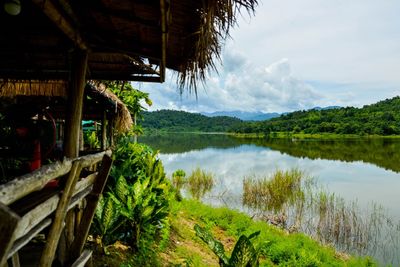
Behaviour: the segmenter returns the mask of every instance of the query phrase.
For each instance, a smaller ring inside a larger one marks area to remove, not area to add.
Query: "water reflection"
[[[364,138],[360,139],[332,140],[316,140],[282,139],[250,139],[236,138],[232,136],[222,135],[200,134],[169,134],[161,136],[144,136],[140,138],[141,142],[149,144],[163,153],[180,153],[209,148],[215,148],[224,149],[236,147],[246,144],[260,147],[264,147],[299,158],[337,160],[347,162],[355,162],[360,161],[366,163],[370,163],[385,169],[400,172],[400,139],[380,139],[376,138],[368,139]]]

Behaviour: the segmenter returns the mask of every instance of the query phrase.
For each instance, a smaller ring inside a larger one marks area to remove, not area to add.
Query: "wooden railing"
[[[63,161],[47,165],[31,173],[22,176],[0,186],[0,267],[5,266],[8,260],[12,262],[12,266],[19,266],[19,250],[46,228],[49,228],[39,262],[39,266],[51,266],[55,256],[56,250],[65,224],[68,228],[67,212],[86,199],[86,206],[79,216],[75,220],[73,232],[78,233],[69,238],[70,248],[67,253],[67,258],[64,265],[77,266],[84,266],[91,256],[91,252],[83,250],[95,209],[108,177],[112,163],[111,151],[107,151],[81,157],[71,160],[67,159]],[[101,163],[100,171],[92,173],[81,179],[81,170],[97,164]],[[61,186],[54,188],[46,188],[47,183],[56,178]]]

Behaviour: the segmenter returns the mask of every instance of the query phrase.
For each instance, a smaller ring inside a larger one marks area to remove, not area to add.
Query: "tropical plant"
[[[210,232],[205,228],[203,228],[196,224],[194,227],[197,236],[204,241],[219,259],[219,263],[221,267],[252,267],[259,266],[259,261],[260,249],[256,249],[253,245],[250,240],[260,234],[260,231],[255,232],[249,236],[241,235],[235,245],[230,258],[226,255],[224,247],[222,243],[214,238]]]
[[[103,250],[107,255],[107,251],[106,249],[107,245],[114,243],[116,241],[116,237],[114,234],[117,229],[121,226],[120,219],[120,213],[117,207],[111,197],[107,196],[105,197],[101,196],[95,213],[94,224],[93,223],[95,233],[97,234],[101,242],[100,246],[104,249]]]
[[[164,228],[169,226],[165,219],[169,212],[169,203],[172,193],[170,182],[166,177],[161,161],[157,157],[157,153],[154,153],[148,146],[126,142],[120,142],[117,147],[114,155],[116,158],[111,174],[106,195],[103,201],[99,206],[97,211],[100,215],[95,217],[96,223],[98,225],[96,233],[106,241],[104,243],[115,241],[116,239],[128,243],[136,252],[140,247],[141,242],[145,242],[149,243],[148,240],[155,240],[159,236],[167,232]],[[107,216],[112,213],[112,220]],[[146,235],[146,241],[142,238]],[[107,237],[111,234],[112,238]]]

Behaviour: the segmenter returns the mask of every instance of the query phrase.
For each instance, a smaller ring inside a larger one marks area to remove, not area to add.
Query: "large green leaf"
[[[194,227],[197,236],[205,242],[209,247],[218,257],[220,261],[220,266],[225,266],[229,264],[229,261],[225,253],[224,247],[221,242],[215,239],[214,238],[205,228],[203,228],[196,224]]]
[[[127,197],[129,194],[129,187],[127,182],[124,176],[121,175],[118,179],[115,188],[115,192],[117,197],[124,203],[126,203],[127,199]]]
[[[229,261],[229,266],[242,267],[253,267],[258,266],[258,256],[257,252],[252,244],[249,239],[249,238],[244,235],[242,235],[237,242],[232,253],[231,257]]]

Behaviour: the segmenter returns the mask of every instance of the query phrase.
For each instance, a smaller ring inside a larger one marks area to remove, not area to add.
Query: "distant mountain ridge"
[[[235,111],[218,111],[214,112],[210,112],[212,113],[205,112],[199,113],[208,117],[215,117],[222,116],[235,117],[242,120],[247,121],[258,121],[267,120],[278,117],[282,114],[280,114],[275,112],[273,113],[255,112]]]
[[[269,113],[260,112],[260,111],[256,112],[236,111],[218,111],[214,112],[201,112],[200,114],[204,115],[208,117],[215,117],[222,116],[235,117],[244,121],[261,121],[268,120],[279,117],[286,114],[291,113],[289,112],[279,113],[275,112]],[[309,109],[310,110],[324,110],[339,109],[342,107],[340,106],[334,106],[320,107],[319,106]]]

